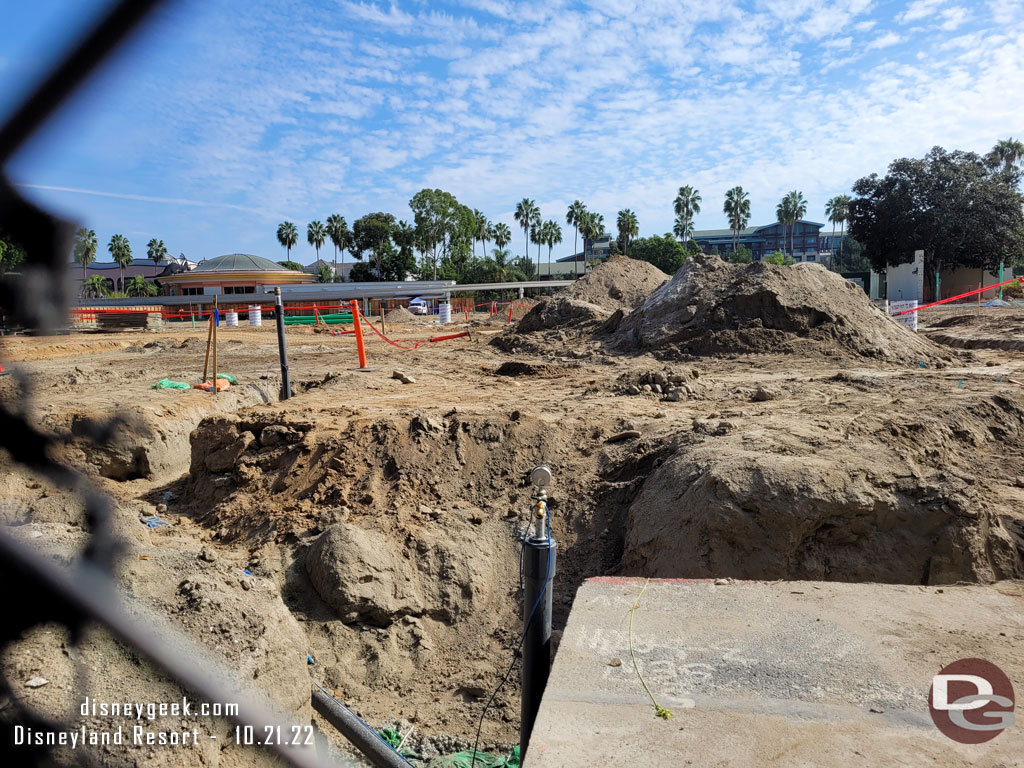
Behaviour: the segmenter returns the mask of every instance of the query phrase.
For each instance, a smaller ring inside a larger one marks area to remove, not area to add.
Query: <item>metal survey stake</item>
[[[280,287],[275,287],[274,291],[275,301],[275,312],[282,379],[281,400],[290,398],[291,394],[285,335],[282,294]]]
[[[542,465],[534,468],[530,474],[530,482],[533,487],[531,520],[523,544],[524,624],[524,634],[521,673],[521,701],[520,756],[525,760],[529,740],[549,675],[551,662],[552,607],[553,581],[555,573],[557,544],[550,534],[550,519],[548,515],[546,486],[552,481],[550,468]]]

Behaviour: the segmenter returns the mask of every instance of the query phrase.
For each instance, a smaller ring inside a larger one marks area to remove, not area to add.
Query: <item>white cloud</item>
[[[890,31],[876,38],[868,43],[865,47],[869,50],[875,50],[893,46],[901,42],[903,38],[899,35]]]
[[[935,14],[937,10],[947,2],[947,0],[913,0],[902,13],[896,16],[896,19],[899,23],[904,24],[929,18]]]

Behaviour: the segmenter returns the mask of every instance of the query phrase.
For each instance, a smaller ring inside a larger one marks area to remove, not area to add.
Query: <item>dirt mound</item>
[[[538,304],[529,311],[516,326],[515,333],[525,334],[549,329],[578,326],[607,320],[611,316],[612,311],[591,303],[562,296],[556,296]]]
[[[399,306],[385,314],[385,321],[393,323],[408,323],[417,321],[417,316],[411,313],[407,308]]]
[[[617,256],[610,259],[558,294],[558,296],[592,304],[605,309],[612,310],[620,309],[631,310],[641,305],[649,295],[667,280],[669,276],[650,263],[629,258],[625,256]]]
[[[764,264],[737,265],[724,262],[718,256],[696,256],[667,283],[652,293],[645,303],[623,319],[615,331],[611,347],[623,352],[645,350],[664,358],[694,355],[741,353],[813,353],[831,355],[844,354],[908,364],[938,360],[945,354],[937,347],[891,319],[869,301],[861,288],[816,264],[799,264],[787,267]]]

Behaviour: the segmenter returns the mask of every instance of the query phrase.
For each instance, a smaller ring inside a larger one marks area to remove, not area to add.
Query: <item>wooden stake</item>
[[[383,301],[380,306],[380,316],[381,332],[386,334],[385,321],[385,304]]]
[[[201,381],[201,382],[205,382],[207,379],[209,369],[210,355],[213,336],[214,319],[212,310],[209,319],[208,337],[207,341],[203,375]]]
[[[215,321],[213,325],[213,376],[211,381],[212,385],[212,394],[215,396],[217,392],[217,377],[218,367],[217,344],[217,324],[216,320],[219,320],[218,302],[218,298],[215,294],[214,299],[214,313]]]

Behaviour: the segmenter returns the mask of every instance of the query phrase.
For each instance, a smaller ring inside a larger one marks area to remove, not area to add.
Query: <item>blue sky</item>
[[[523,253],[522,234],[511,219],[516,201],[528,196],[564,227],[555,258],[572,252],[572,230],[564,224],[566,206],[578,197],[613,225],[616,211],[627,206],[638,214],[641,236],[671,231],[674,193],[684,183],[698,187],[705,201],[696,228],[726,227],[721,203],[726,189],[740,183],[751,195],[753,224],[771,222],[778,198],[796,188],[809,200],[808,218],[824,222],[824,201],[899,156],[921,155],[934,145],[985,152],[1000,138],[1024,135],[1024,2],[817,0],[677,0],[513,3],[497,0],[418,2],[181,0],[170,3],[8,168],[30,197],[96,230],[102,248],[116,231],[127,235],[138,257],[154,235],[195,260],[237,251],[284,258],[274,234],[280,220],[295,221],[303,235],[292,256],[308,264],[314,255],[304,236],[306,222],[340,212],[351,223],[366,212],[384,210],[411,221],[408,199],[422,187],[439,187],[513,229],[512,253]],[[6,4],[0,32],[0,110],[6,112],[105,0],[35,0]]]

